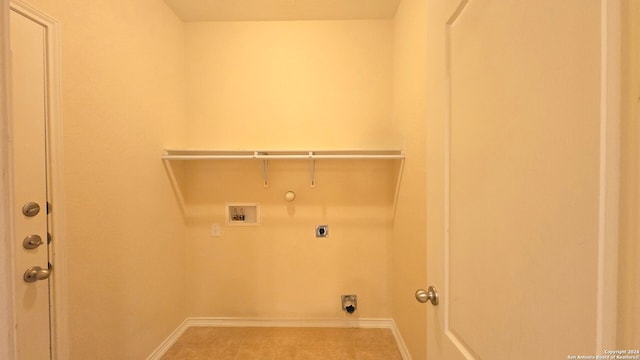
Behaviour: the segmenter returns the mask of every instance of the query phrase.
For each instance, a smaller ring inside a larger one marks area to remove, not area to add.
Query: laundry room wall
[[[62,35],[61,56],[62,70],[61,89],[64,142],[64,179],[66,227],[67,238],[54,240],[65,242],[67,264],[69,341],[71,359],[144,359],[187,317],[184,292],[185,282],[184,222],[160,157],[166,142],[180,144],[184,138],[184,25],[163,2],[157,0],[119,1],[29,0],[31,4],[59,21]]]
[[[310,186],[310,165],[308,161],[269,161],[269,188],[263,186],[261,161],[202,161],[186,163],[182,187],[185,194],[190,258],[188,273],[199,275],[190,282],[190,309],[195,317],[285,318],[389,318],[391,304],[389,275],[390,255],[388,248],[391,236],[394,200],[399,171],[399,160],[319,161],[315,163],[316,185]],[[346,21],[287,21],[199,22],[186,24],[187,142],[189,148],[228,150],[328,150],[397,149],[399,144],[391,118],[392,94],[392,20],[350,20]],[[249,227],[226,226],[225,203],[260,203],[261,224]],[[350,317],[341,311],[340,299],[343,294],[358,294],[358,312]],[[315,238],[315,227],[322,224],[330,226],[328,238]],[[210,230],[213,223],[221,226],[221,235],[213,238]],[[284,201],[286,191],[294,191],[297,198],[292,202]]]

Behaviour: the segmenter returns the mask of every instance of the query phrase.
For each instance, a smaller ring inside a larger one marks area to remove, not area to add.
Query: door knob
[[[23,277],[24,281],[29,283],[34,282],[38,280],[44,280],[49,278],[51,274],[52,269],[50,263],[48,269],[43,269],[38,266],[33,266],[28,268],[25,272]]]
[[[433,286],[429,286],[427,290],[421,289],[417,290],[415,294],[416,300],[421,303],[425,303],[429,301],[434,305],[438,305],[439,303],[439,297],[437,289]]]

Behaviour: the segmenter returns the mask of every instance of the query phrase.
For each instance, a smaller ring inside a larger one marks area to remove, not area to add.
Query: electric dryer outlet
[[[328,237],[329,233],[329,230],[328,225],[318,225],[317,227],[316,225],[315,233],[317,238],[324,237]]]

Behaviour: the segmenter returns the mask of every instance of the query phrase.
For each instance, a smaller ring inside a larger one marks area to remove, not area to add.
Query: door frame
[[[46,68],[47,76],[45,80],[47,111],[46,111],[48,196],[52,206],[50,222],[51,231],[54,237],[49,248],[51,261],[54,267],[54,273],[50,281],[50,334],[52,359],[69,359],[68,334],[68,310],[66,266],[66,239],[64,186],[63,175],[63,127],[61,111],[61,59],[60,26],[57,20],[26,3],[20,0],[1,0],[4,33],[0,55],[7,64],[1,69],[2,93],[0,110],[4,116],[0,117],[0,148],[3,154],[0,158],[0,164],[3,171],[3,177],[0,181],[4,195],[10,192],[12,185],[11,142],[12,126],[10,94],[11,71],[8,23],[10,11],[15,11],[42,25],[46,30]],[[15,326],[15,313],[13,284],[22,274],[16,274],[13,265],[15,250],[15,245],[11,235],[13,231],[12,200],[10,196],[4,196],[0,206],[0,222],[5,230],[3,237],[8,240],[4,245],[7,251],[6,264],[0,263],[8,269],[5,278],[10,286],[5,289],[0,289],[0,303],[6,302],[9,309],[6,329],[0,328],[2,332],[6,331],[8,335],[7,358],[11,359],[15,357],[15,338],[13,333]]]
[[[600,128],[600,173],[598,237],[598,269],[596,350],[602,353],[606,349],[616,348],[617,342],[617,297],[619,223],[620,154],[621,98],[621,12],[622,6],[620,0],[601,0],[601,26],[600,39],[601,43]]]
[[[600,137],[599,158],[597,290],[593,292],[597,299],[597,332],[594,341],[594,351],[599,352],[616,348],[618,239],[620,154],[621,14],[621,0],[600,0],[601,15],[600,36]],[[427,359],[437,360],[436,346],[429,346],[443,343],[438,333],[447,330],[446,320],[441,322],[441,315],[448,305],[446,269],[430,267],[435,259],[444,257],[448,250],[446,244],[448,235],[449,147],[449,116],[448,109],[449,95],[448,62],[448,27],[470,0],[432,0],[429,7],[430,12],[429,21],[437,19],[442,22],[428,25],[433,46],[441,46],[440,59],[430,60],[428,74],[438,76],[431,80],[428,91],[432,109],[428,117],[435,120],[427,121],[427,199],[427,222],[429,230],[427,236],[427,275],[428,285],[435,285],[442,293],[440,307],[427,310]],[[466,354],[465,358],[472,358],[470,354]]]

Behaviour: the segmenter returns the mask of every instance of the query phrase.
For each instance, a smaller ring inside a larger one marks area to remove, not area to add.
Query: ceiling
[[[400,0],[163,0],[184,22],[209,21],[264,21],[287,20],[340,20],[363,19],[388,19],[394,16]]]

